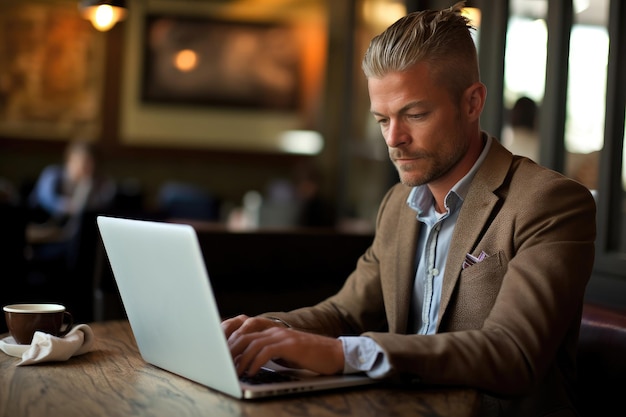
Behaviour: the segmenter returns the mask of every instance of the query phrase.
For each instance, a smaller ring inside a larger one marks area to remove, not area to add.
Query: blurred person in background
[[[100,170],[100,158],[97,147],[94,143],[83,140],[77,140],[68,144],[64,156],[64,164],[55,164],[45,167],[41,173],[28,199],[28,205],[32,212],[31,219],[27,232],[29,242],[48,244],[40,248],[50,256],[54,256],[65,250],[62,243],[70,239],[76,233],[80,216],[86,212],[106,211],[112,206],[116,191],[115,182]]]
[[[528,157],[539,164],[540,149],[539,138],[537,127],[537,104],[529,97],[523,96],[518,99],[510,111],[509,122],[503,132],[503,145],[514,154]]]

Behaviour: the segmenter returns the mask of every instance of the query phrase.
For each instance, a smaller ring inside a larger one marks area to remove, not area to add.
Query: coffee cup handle
[[[71,313],[67,311],[64,311],[64,323],[67,319],[67,321],[65,329],[61,330],[58,336],[59,337],[63,337],[68,334],[73,327],[73,317]]]

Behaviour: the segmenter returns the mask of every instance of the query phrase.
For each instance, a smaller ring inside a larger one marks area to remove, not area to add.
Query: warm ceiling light
[[[126,5],[124,0],[80,0],[78,6],[83,17],[91,21],[92,25],[99,31],[107,31],[113,27],[117,22],[123,20],[126,15]]]

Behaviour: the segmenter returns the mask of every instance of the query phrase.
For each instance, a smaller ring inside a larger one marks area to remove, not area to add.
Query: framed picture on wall
[[[144,103],[188,104],[222,107],[288,111],[297,109],[300,100],[301,74],[300,46],[290,25],[275,23],[220,20],[203,17],[197,17],[147,14],[145,18],[144,33],[143,75],[141,89],[141,98]]]
[[[324,95],[328,45],[328,9],[325,1],[281,0],[281,7],[270,7],[264,2],[182,2],[178,0],[129,2],[129,13],[124,23],[123,62],[120,95],[120,141],[123,145],[189,148],[251,152],[285,153],[284,137],[287,132],[316,129]]]

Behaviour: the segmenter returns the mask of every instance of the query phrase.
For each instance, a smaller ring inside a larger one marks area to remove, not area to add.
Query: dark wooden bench
[[[197,229],[199,240],[221,313],[226,317],[242,313],[253,315],[268,311],[283,311],[314,304],[335,293],[354,269],[358,259],[372,242],[373,235],[348,233],[324,229],[264,230],[249,232],[234,232]]]
[[[283,311],[314,304],[335,293],[355,267],[357,260],[372,242],[373,234],[348,233],[324,228],[277,230],[264,230],[233,232],[221,227],[203,227],[202,223],[190,222],[196,230],[220,312],[225,318],[240,314],[256,315],[268,311]],[[120,318],[125,316],[104,250],[100,242],[99,255],[96,260],[94,292],[95,318],[101,320]]]

